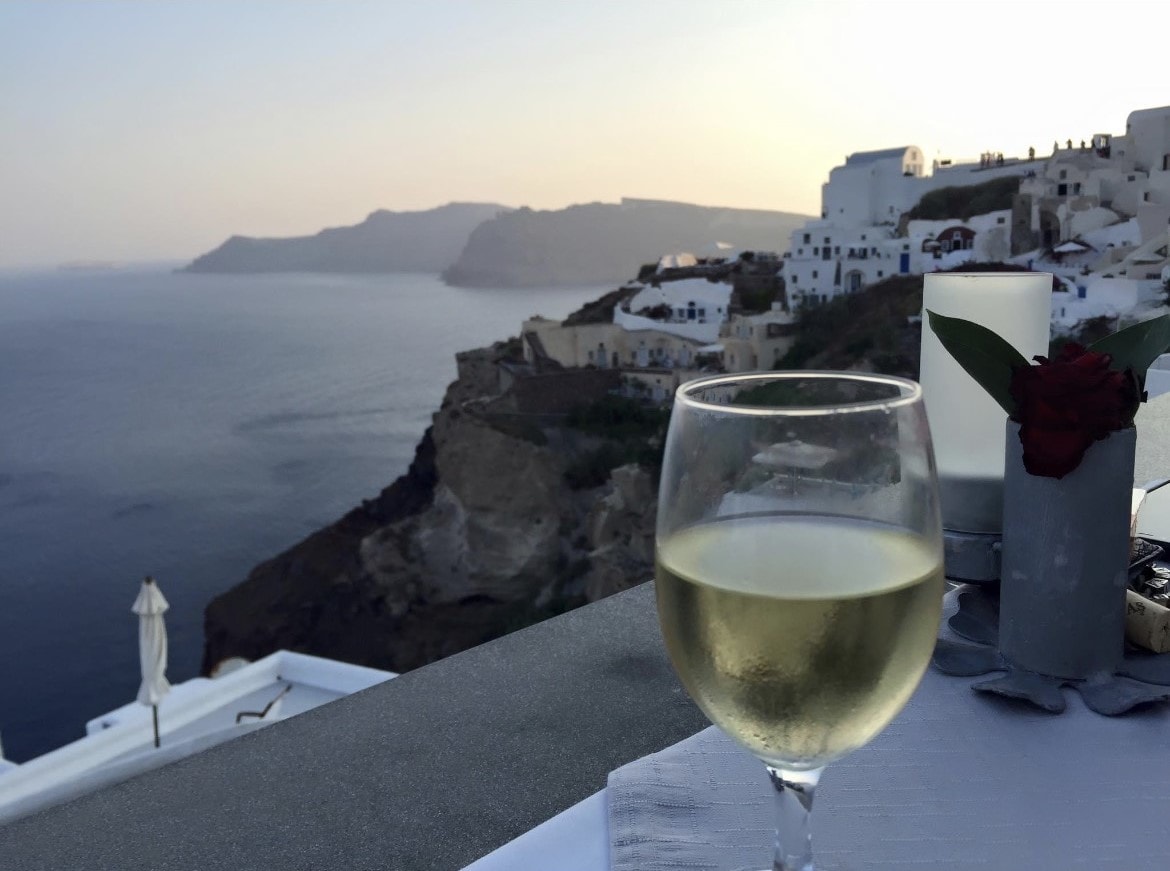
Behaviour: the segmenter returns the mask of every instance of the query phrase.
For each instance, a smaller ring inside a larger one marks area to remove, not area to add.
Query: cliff
[[[606,395],[618,373],[588,370],[529,371],[522,363],[506,361],[507,345],[458,354],[459,377],[450,387],[407,472],[382,493],[280,555],[256,567],[243,582],[211,602],[205,612],[204,672],[231,655],[255,659],[282,647],[397,671],[405,671],[651,577],[655,494],[651,470],[626,461],[656,454],[664,421],[659,414],[627,407]],[[617,413],[621,427],[606,426]]]
[[[494,217],[475,229],[457,260],[443,273],[444,280],[456,286],[517,287],[619,283],[637,272],[647,251],[700,253],[716,242],[727,242],[739,248],[782,252],[787,249],[791,233],[811,217],[783,212],[706,207],[679,203],[625,199],[619,204],[591,203],[554,211],[535,211],[523,208]]]
[[[475,227],[508,209],[504,206],[493,204],[452,203],[431,210],[412,212],[374,211],[361,223],[353,226],[325,229],[313,236],[269,239],[234,236],[214,250],[195,259],[181,271],[224,273],[297,272],[361,273],[404,272],[439,272],[455,260]]]

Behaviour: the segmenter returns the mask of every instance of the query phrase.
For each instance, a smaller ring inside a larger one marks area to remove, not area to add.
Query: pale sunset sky
[[[1170,29],[1170,2],[984,0],[969,3],[821,0],[562,0],[425,0],[370,2],[216,2],[46,2],[0,2],[0,267],[48,265],[77,260],[187,260],[233,235],[293,236],[360,221],[373,209],[415,210],[458,199],[547,208],[627,196],[815,213],[828,171],[853,151],[916,144],[932,158],[977,158],[981,151],[1049,154],[1053,141],[1124,132],[1129,111],[1170,104],[1170,82],[1161,39]]]

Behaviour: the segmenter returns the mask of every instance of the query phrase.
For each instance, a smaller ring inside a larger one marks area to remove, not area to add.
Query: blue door
[[[902,252],[900,255],[900,272],[904,274],[909,273],[910,261],[910,256],[908,252]]]

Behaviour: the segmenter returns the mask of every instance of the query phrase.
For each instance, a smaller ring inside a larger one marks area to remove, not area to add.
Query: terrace
[[[707,725],[674,678],[659,638],[651,585],[647,584],[452,657],[125,782],[0,828],[0,853],[5,871],[118,868],[281,869],[459,869],[605,787],[607,774],[616,767],[685,738]],[[1138,482],[1164,474],[1170,467],[1170,396],[1153,399],[1139,416]]]

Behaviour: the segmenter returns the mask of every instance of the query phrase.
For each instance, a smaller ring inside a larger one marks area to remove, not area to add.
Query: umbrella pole
[[[158,715],[158,707],[157,704],[152,705],[154,732],[154,746],[159,749],[160,745]]]

